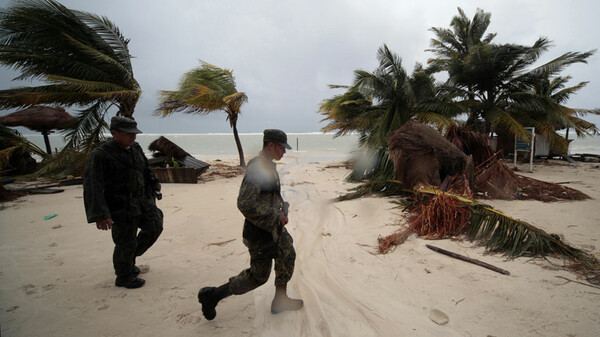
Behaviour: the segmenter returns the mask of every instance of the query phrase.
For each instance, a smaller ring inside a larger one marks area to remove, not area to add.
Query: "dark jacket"
[[[160,184],[154,174],[142,149],[136,141],[129,149],[122,148],[115,140],[109,140],[99,146],[90,153],[85,163],[84,180],[83,186],[84,190],[84,201],[87,219],[89,223],[104,219],[111,218],[116,221],[120,219],[137,216],[152,209],[156,205],[153,196],[153,191],[160,191]]]

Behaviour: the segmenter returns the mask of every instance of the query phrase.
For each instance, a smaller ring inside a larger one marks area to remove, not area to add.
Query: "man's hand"
[[[105,219],[96,221],[96,225],[99,230],[108,230],[112,228],[113,222],[112,218],[107,218],[109,219]]]
[[[280,223],[284,226],[289,222],[288,218],[284,213],[282,210],[279,215],[279,219]]]

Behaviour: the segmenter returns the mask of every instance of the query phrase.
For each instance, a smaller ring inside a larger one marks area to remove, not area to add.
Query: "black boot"
[[[142,287],[145,283],[145,280],[137,277],[133,274],[129,274],[129,275],[122,276],[118,276],[115,281],[115,285],[118,287],[124,287],[130,289],[134,289]]]
[[[202,310],[204,317],[208,320],[213,320],[216,316],[216,306],[220,300],[227,297],[231,295],[229,288],[229,282],[218,287],[205,287],[201,289],[198,294],[198,299],[202,306]]]

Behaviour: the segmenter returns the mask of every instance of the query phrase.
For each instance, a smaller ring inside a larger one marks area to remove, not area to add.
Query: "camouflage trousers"
[[[111,230],[113,241],[115,245],[113,256],[113,264],[116,276],[127,276],[132,272],[136,257],[145,253],[157,240],[163,230],[163,212],[155,206],[156,211],[152,214],[145,213],[139,216],[113,219],[114,223]],[[138,234],[138,227],[140,230]]]
[[[232,294],[239,295],[250,291],[262,285],[268,281],[271,271],[273,259],[275,262],[275,286],[285,286],[291,278],[294,270],[296,254],[293,245],[293,239],[284,227],[282,233],[277,243],[279,247],[277,258],[266,258],[259,256],[258,251],[261,244],[244,239],[244,243],[248,248],[250,255],[250,268],[243,271],[240,274],[229,279],[229,289]]]

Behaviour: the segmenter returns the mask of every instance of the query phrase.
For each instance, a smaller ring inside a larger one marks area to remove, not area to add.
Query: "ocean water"
[[[358,134],[352,134],[336,138],[333,134],[318,133],[288,133],[288,143],[292,146],[292,150],[287,150],[287,155],[298,155],[311,158],[311,160],[327,160],[348,159],[358,148]],[[195,157],[199,159],[236,158],[238,154],[233,135],[229,134],[170,134],[162,135]],[[572,139],[569,150],[569,154],[581,154],[585,153],[600,155],[600,135]],[[243,133],[240,137],[245,156],[247,160],[258,154],[262,146],[262,133]],[[150,143],[161,136],[157,134],[139,134],[137,140],[150,157],[151,153],[147,148]],[[59,150],[65,145],[64,140],[60,134],[51,134],[49,137],[52,148]],[[45,150],[42,134],[29,134],[25,137]],[[571,139],[575,135],[570,135]]]
[[[217,134],[139,134],[136,140],[150,157],[151,152],[148,148],[149,144],[161,136],[165,137],[198,159],[238,158],[238,153],[233,134],[222,134]],[[288,133],[288,142],[293,150],[287,150],[287,155],[300,155],[304,157],[309,157],[313,160],[342,159],[347,159],[352,153],[358,149],[358,135],[353,134],[335,138],[333,134],[315,133]],[[262,148],[263,133],[245,133],[239,135],[246,160],[256,156]],[[60,150],[66,144],[60,134],[51,134],[49,138],[52,149]],[[27,134],[26,137],[35,144],[45,149],[43,138],[42,134]]]

